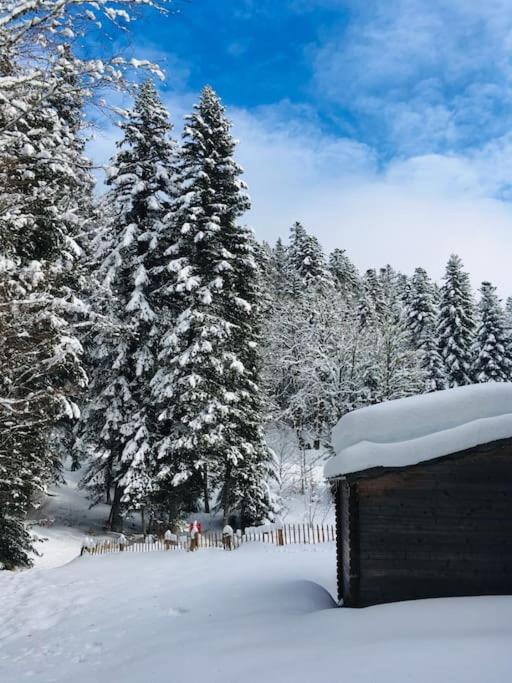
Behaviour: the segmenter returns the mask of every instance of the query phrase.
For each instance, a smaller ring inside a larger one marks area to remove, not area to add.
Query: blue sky
[[[512,252],[512,10],[508,0],[214,0],[175,1],[178,13],[167,18],[147,16],[133,26],[127,50],[159,62],[168,74],[161,91],[177,124],[192,104],[203,84],[211,83],[226,104],[240,142],[238,155],[245,168],[254,204],[248,219],[259,237],[271,240],[286,234],[293,221],[301,220],[319,236],[326,248],[345,247],[361,269],[390,262],[409,273],[417,264],[425,265],[437,279],[451,251],[459,252],[477,285],[483,278],[497,282],[503,295],[512,293],[509,263]],[[109,133],[96,142],[94,153],[101,157],[109,150]]]

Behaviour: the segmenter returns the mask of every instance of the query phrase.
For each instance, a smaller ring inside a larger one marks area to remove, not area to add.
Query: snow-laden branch
[[[0,0],[0,102],[9,103],[13,110],[11,116],[4,116],[0,133],[14,128],[24,116],[47,105],[58,88],[71,94],[76,90],[84,100],[92,100],[95,93],[111,88],[118,89],[130,88],[126,76],[128,71],[136,69],[147,71],[163,80],[163,73],[157,65],[147,60],[127,59],[120,55],[104,59],[84,59],[77,56],[83,46],[80,40],[91,31],[95,30],[107,35],[108,30],[97,17],[104,18],[117,30],[121,30],[118,20],[129,23],[136,18],[130,14],[130,8],[143,6],[165,14],[172,0],[117,0],[113,2],[106,0],[36,0],[8,2]],[[28,110],[16,111],[17,94],[28,88],[33,93]]]

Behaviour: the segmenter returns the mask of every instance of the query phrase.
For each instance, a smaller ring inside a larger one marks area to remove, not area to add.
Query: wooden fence
[[[208,548],[222,548],[228,550],[233,550],[246,543],[260,542],[280,546],[292,544],[318,544],[335,541],[335,529],[334,525],[289,524],[278,528],[271,528],[253,529],[242,535],[235,534],[230,540],[219,531],[210,531],[200,534],[198,541],[195,545],[190,537],[184,535],[178,536],[178,541],[166,541],[160,538],[151,543],[127,540],[124,545],[113,539],[98,539],[95,543],[83,547],[81,554],[87,553],[93,555],[123,552],[152,552],[178,550],[185,551]]]

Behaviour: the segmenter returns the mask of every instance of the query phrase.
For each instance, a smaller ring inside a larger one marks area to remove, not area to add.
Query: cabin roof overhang
[[[496,440],[477,445],[467,449],[414,463],[395,467],[389,466],[380,466],[334,475],[326,478],[329,483],[333,484],[339,481],[345,480],[349,483],[362,479],[371,479],[380,477],[392,472],[408,471],[428,467],[435,466],[435,464],[448,459],[455,459],[460,460],[470,455],[480,453],[509,449],[512,457],[512,437]]]

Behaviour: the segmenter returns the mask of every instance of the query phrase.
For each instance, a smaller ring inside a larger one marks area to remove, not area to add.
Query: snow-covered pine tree
[[[361,286],[358,292],[357,299],[357,306],[359,325],[361,330],[377,323],[385,308],[384,294],[382,289],[382,285],[374,269],[368,269],[361,280]]]
[[[495,287],[489,282],[483,282],[480,289],[481,296],[478,307],[479,315],[479,324],[473,344],[473,360],[471,368],[471,375],[474,381],[480,383],[492,381],[501,382],[510,381],[512,374],[512,361],[510,353],[510,342],[505,327],[504,314],[497,296]]]
[[[98,277],[103,279],[107,290],[107,304],[113,308],[110,312],[111,322],[100,327],[94,340],[92,364],[96,365],[88,405],[84,413],[79,443],[92,456],[82,482],[97,495],[114,485],[115,489],[111,515],[112,526],[118,530],[122,527],[122,511],[129,509],[144,509],[152,492],[156,465],[154,461],[152,399],[148,388],[155,369],[156,342],[153,333],[157,317],[154,309],[153,300],[158,281],[155,275],[162,261],[167,244],[163,238],[166,228],[164,218],[169,210],[173,195],[173,168],[175,147],[169,136],[172,128],[167,113],[151,80],[147,80],[140,86],[134,106],[120,126],[124,134],[109,171],[107,200],[111,207],[107,223],[108,241],[99,255]]]
[[[228,318],[232,324],[231,347],[235,349],[244,369],[237,381],[241,397],[239,414],[236,421],[237,441],[243,445],[243,457],[232,466],[228,465],[223,476],[225,498],[223,502],[224,518],[228,520],[230,511],[235,510],[240,512],[242,527],[264,522],[272,519],[274,508],[269,483],[274,475],[273,457],[266,444],[262,426],[264,419],[262,397],[260,387],[261,357],[261,332],[263,308],[261,273],[255,258],[258,246],[250,230],[234,226],[228,248],[233,257],[233,289],[238,301],[238,307],[228,308]]]
[[[33,551],[33,539],[19,515],[15,514],[2,503],[2,508],[0,511],[0,570],[5,569],[9,570],[19,567],[24,567],[31,566],[31,555]]]
[[[409,304],[409,300],[411,288],[411,284],[410,279],[406,274],[398,272],[396,281],[397,289],[400,299],[403,305],[407,306]]]
[[[79,135],[82,100],[95,98],[100,107],[107,86],[123,87],[125,70],[140,67],[154,68],[147,61],[125,60],[120,55],[99,59],[77,45],[90,27],[108,33],[107,25],[118,31],[118,21],[131,21],[130,5],[158,7],[150,0],[127,0],[121,9],[106,0],[92,3],[88,0],[15,0],[0,3],[0,274],[1,339],[0,462],[0,555],[5,565],[26,562],[29,540],[21,522],[35,491],[42,491],[60,466],[54,448],[61,439],[53,438],[63,419],[78,415],[74,399],[86,381],[80,357],[82,349],[72,324],[85,310],[79,298],[82,237],[86,234],[91,182],[89,163],[82,156],[83,147]]]
[[[421,367],[425,374],[425,381],[424,392],[431,392],[441,390],[446,388],[446,381],[445,370],[443,362],[439,352],[438,341],[434,331],[431,334],[426,336],[422,344],[421,353]]]
[[[434,302],[434,287],[426,271],[419,266],[415,271],[410,283],[408,298],[406,322],[414,349],[421,351],[421,366],[425,373],[425,388],[427,392],[443,389],[446,385],[443,362],[439,353],[436,334],[437,316],[437,308]]]
[[[277,306],[281,305],[284,298],[290,294],[289,279],[289,267],[287,250],[280,237],[273,248],[266,241],[260,245],[256,242],[256,252],[258,268],[260,273],[260,280],[265,300],[265,304],[262,309],[265,316],[270,315],[272,310]]]
[[[347,299],[356,297],[360,288],[360,279],[356,268],[346,254],[344,249],[337,248],[329,255],[329,269],[332,275],[336,289]]]
[[[378,276],[375,269],[368,269],[363,276],[363,291],[366,295],[377,317],[379,317],[384,313],[386,304],[385,303],[385,297],[383,289],[383,278]]]
[[[380,286],[380,297],[383,303],[383,312],[385,317],[390,317],[397,320],[402,317],[403,309],[403,302],[401,292],[399,285],[399,276],[390,264],[380,269],[378,279]],[[380,305],[377,299],[375,302],[377,312],[379,311]]]
[[[461,259],[456,255],[452,255],[448,262],[441,292],[441,298],[437,331],[439,343],[439,351],[445,367],[445,371],[448,387],[453,387],[471,384],[471,349],[474,333],[474,309],[469,276],[464,271]]]
[[[288,251],[281,238],[278,238],[272,252],[272,290],[274,297],[278,298],[283,296],[287,290],[288,262]]]
[[[2,264],[0,276],[0,293],[2,353],[0,357],[1,369],[0,430],[2,434],[0,452],[0,499],[4,515],[11,515],[12,529],[21,528],[14,518],[23,519],[36,491],[42,491],[57,476],[59,461],[52,447],[52,437],[61,420],[78,417],[78,410],[73,399],[87,383],[81,360],[81,346],[72,324],[84,308],[77,295],[77,273],[81,251],[76,238],[88,218],[84,215],[82,199],[89,195],[92,184],[88,162],[83,158],[76,120],[80,120],[80,104],[76,106],[75,121],[71,121],[60,108],[62,101],[61,74],[54,75],[53,97],[44,109],[39,106],[38,94],[28,87],[19,91],[16,103],[0,96],[0,122],[8,122],[0,134],[0,241],[2,245]],[[20,533],[20,553],[25,557],[26,536]],[[9,66],[12,77],[20,74],[15,64]]]
[[[158,371],[151,382],[163,435],[158,442],[158,455],[162,464],[160,486],[171,490],[186,481],[201,477],[207,503],[209,496],[209,482],[213,481],[222,487],[226,516],[232,503],[232,479],[250,462],[259,462],[267,457],[261,439],[256,354],[257,321],[254,302],[258,297],[253,248],[248,233],[239,227],[238,220],[249,206],[249,200],[239,177],[242,171],[233,158],[235,145],[222,104],[212,88],[206,86],[194,111],[187,119],[182,146],[179,184],[180,194],[175,215],[176,241],[170,250],[168,268],[174,279],[166,287],[172,306],[178,308],[175,323],[161,339]],[[252,468],[251,485],[260,487],[261,467]]]
[[[300,222],[296,221],[290,229],[289,245],[287,250],[289,261],[294,269],[299,272],[302,266],[304,258],[304,244],[307,238],[307,231]]]
[[[357,300],[358,323],[358,327],[362,330],[370,326],[376,319],[376,314],[374,304],[365,287],[362,287],[359,293]]]
[[[268,315],[270,311],[276,303],[276,280],[277,274],[275,270],[274,255],[273,249],[269,243],[265,241],[261,243],[254,241],[254,256],[257,268],[261,299],[258,303],[262,316]]]
[[[429,336],[435,328],[437,312],[434,305],[432,284],[425,269],[417,267],[411,280],[409,300],[407,308],[407,325],[410,331],[411,337],[414,347],[418,349],[422,347],[424,340]]]
[[[305,288],[312,287],[326,289],[333,288],[333,277],[327,265],[323,250],[317,238],[307,232],[301,224],[297,222],[292,226],[290,236],[290,245],[288,249],[289,276],[293,284],[299,288],[299,294]]]

